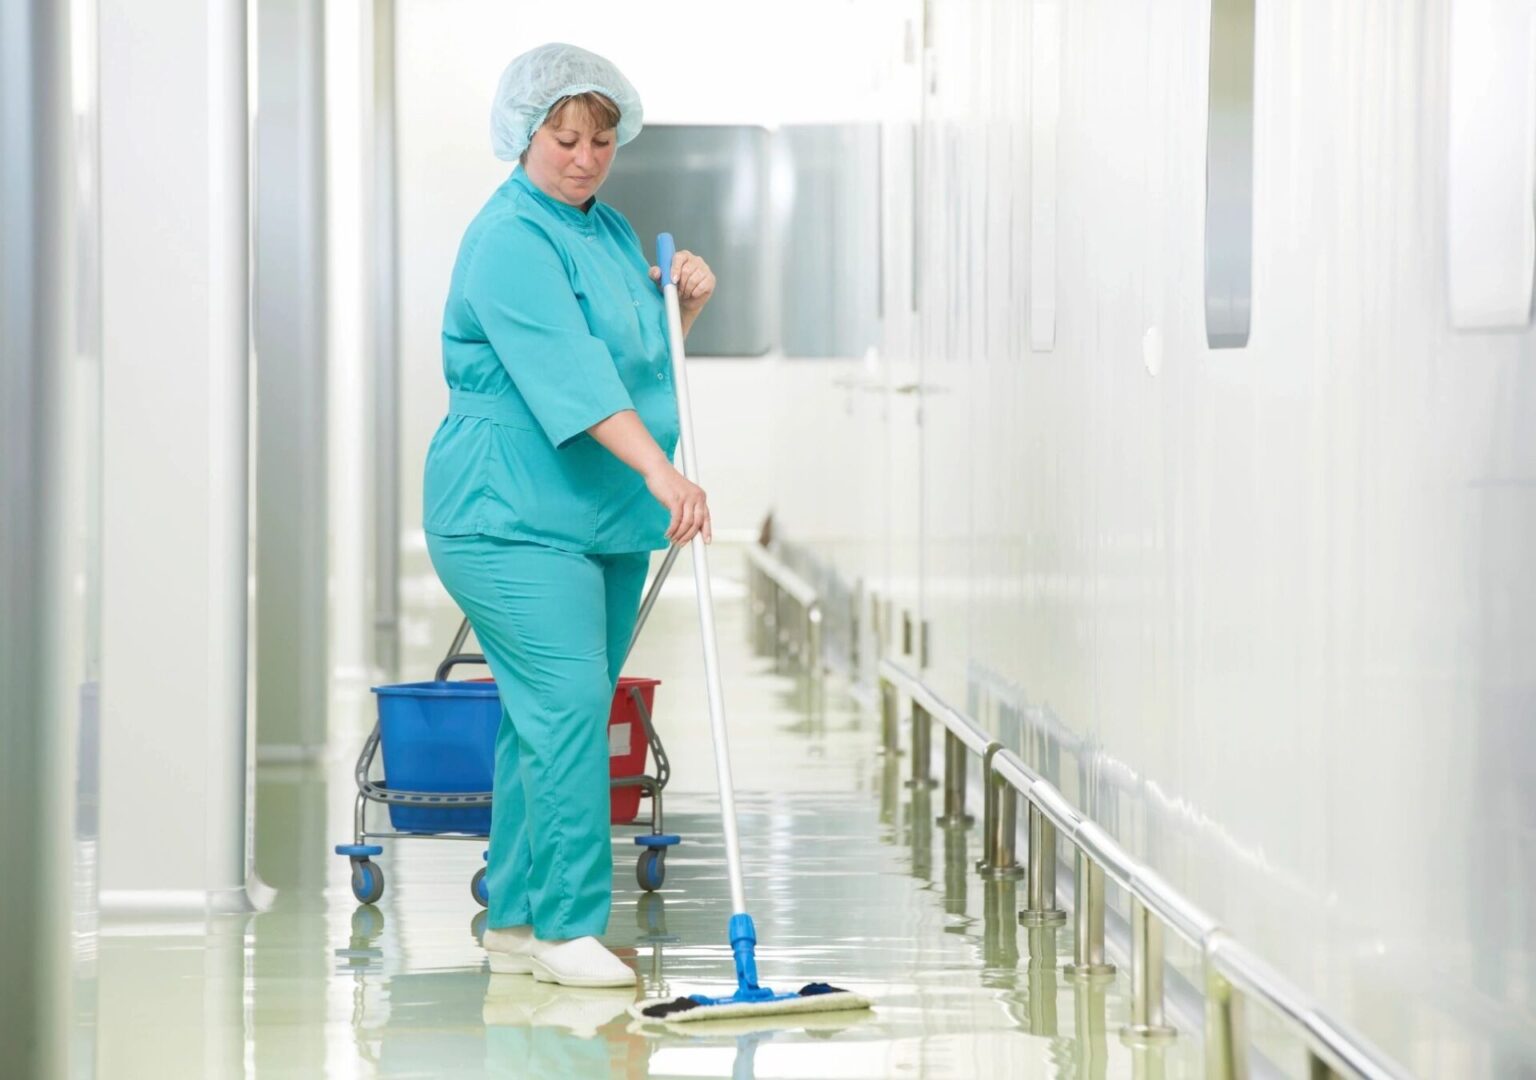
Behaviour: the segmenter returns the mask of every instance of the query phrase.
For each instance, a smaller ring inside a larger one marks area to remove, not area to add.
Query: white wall
[[[1247,350],[1208,351],[1201,322],[1207,4],[1150,0],[1062,4],[1057,188],[1054,350],[1030,351],[1031,174],[1031,29],[1043,2],[959,0],[934,4],[934,92],[923,101],[922,293],[915,348],[900,325],[887,327],[886,364],[921,368],[921,425],[867,401],[845,425],[828,421],[847,392],[826,379],[782,412],[778,498],[786,534],[836,558],[844,575],[874,578],[933,622],[932,682],[957,703],[991,682],[993,700],[1032,704],[1061,760],[1053,766],[1031,736],[987,714],[1129,847],[1345,1019],[1424,1075],[1508,1075],[1532,1067],[1533,867],[1536,598],[1536,439],[1536,334],[1452,332],[1446,278],[1446,4],[1258,4],[1253,333]],[[828,441],[854,462],[861,444],[894,448],[857,479],[898,493],[882,521],[821,497]],[[897,455],[920,443],[922,486],[916,491]],[[891,218],[887,246],[903,249],[914,222]],[[1148,331],[1163,342],[1161,367],[1145,363]]]

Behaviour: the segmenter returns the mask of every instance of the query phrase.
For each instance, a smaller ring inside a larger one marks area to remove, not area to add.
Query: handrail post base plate
[[[1061,970],[1063,975],[1070,979],[1084,981],[1092,983],[1111,981],[1118,971],[1116,965],[1108,963],[1074,964],[1064,965]]]
[[[984,862],[977,862],[976,870],[983,879],[989,881],[1015,880],[1023,878],[1026,872],[1025,868],[1021,865],[1016,864],[1012,866],[994,867]]]

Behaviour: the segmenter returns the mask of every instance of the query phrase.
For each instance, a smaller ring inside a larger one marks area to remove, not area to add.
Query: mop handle
[[[746,913],[734,793],[729,754],[707,550],[701,533],[692,538],[691,547],[708,693],[708,701],[729,880],[734,914]],[[672,280],[672,264],[676,250],[672,235],[664,232],[657,237],[657,264],[661,272],[660,284],[666,308],[671,364],[680,422],[682,472],[693,484],[699,482],[684,350],[680,306],[676,284]]]

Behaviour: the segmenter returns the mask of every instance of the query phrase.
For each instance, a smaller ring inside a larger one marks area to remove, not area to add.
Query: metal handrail
[[[760,544],[750,544],[747,549],[747,557],[760,570],[803,607],[820,606],[818,590],[781,560],[776,557]]]
[[[1306,994],[1249,949],[1222,931],[1206,946],[1206,961],[1233,987],[1264,1002],[1302,1031],[1311,1051],[1337,1074],[1365,1077],[1374,1080],[1398,1080],[1405,1075],[1400,1066],[1372,1044],[1325,1014]]]
[[[786,596],[800,608],[804,648],[800,659],[813,684],[819,685],[824,674],[822,641],[824,620],[822,598],[817,588],[758,543],[748,544],[746,551],[749,568],[749,586],[755,615],[765,615],[771,602],[774,628],[773,648],[776,660],[781,647],[790,646],[784,623],[779,616],[779,596]],[[757,579],[759,575],[773,585],[773,594],[770,600],[762,600],[757,594]],[[748,628],[750,634],[753,625],[749,619]]]
[[[986,787],[982,872],[988,877],[1027,876],[1027,905],[1018,918],[1029,926],[1064,922],[1066,914],[1055,909],[1056,836],[1062,834],[1075,849],[1076,960],[1067,972],[1088,976],[1112,975],[1114,967],[1104,961],[1103,881],[1106,876],[1132,896],[1132,1022],[1124,1032],[1128,1038],[1150,1043],[1174,1035],[1163,1012],[1162,929],[1166,926],[1201,951],[1205,972],[1207,1007],[1205,1050],[1208,1076],[1240,1078],[1247,1074],[1242,1007],[1245,998],[1261,1002],[1297,1029],[1307,1045],[1313,1075],[1335,1074],[1373,1080],[1399,1080],[1409,1075],[1401,1066],[1361,1036],[1329,1017],[1299,988],[1232,937],[1219,923],[1173,888],[1166,879],[1125,851],[1111,835],[1074,805],[1046,778],[983,732],[974,721],[945,702],[920,676],[889,657],[879,662],[885,753],[897,754],[896,691],[906,694],[912,706],[912,786],[933,785],[928,774],[932,720],[936,718],[946,731],[945,815],[938,820],[947,827],[963,824],[967,750],[981,756]],[[1014,859],[1017,795],[1024,797],[1029,813],[1027,868]]]

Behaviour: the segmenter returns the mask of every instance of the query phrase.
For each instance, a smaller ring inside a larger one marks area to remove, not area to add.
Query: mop
[[[733,913],[728,924],[728,936],[734,957],[738,986],[734,994],[718,997],[699,995],[637,1002],[630,1011],[637,1019],[670,1023],[871,1008],[871,1002],[861,995],[823,983],[811,983],[794,992],[782,992],[758,985],[755,952],[757,941],[754,922],[746,907],[717,648],[711,587],[703,535],[694,535],[691,546],[708,692],[708,700]],[[699,483],[686,372],[678,291],[670,276],[675,250],[672,235],[663,233],[657,239],[657,260],[666,307],[671,361],[680,421],[680,455],[684,474],[692,483]]]

